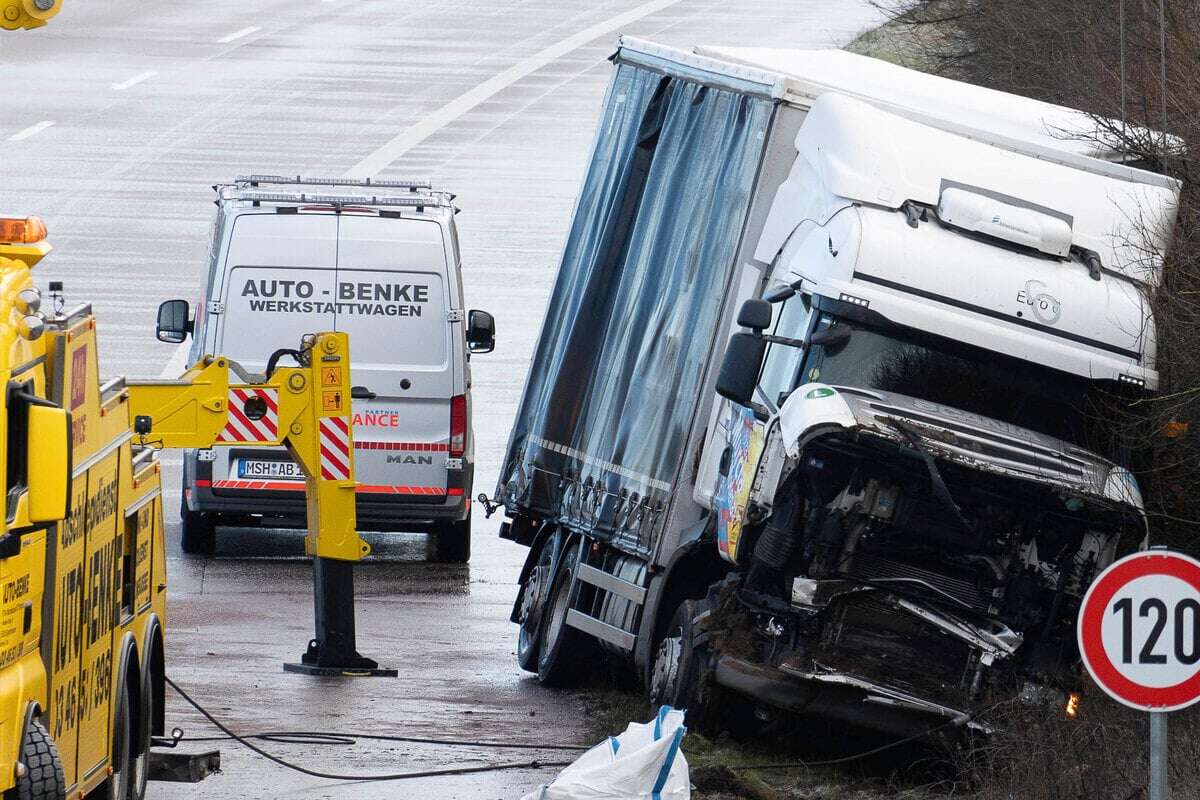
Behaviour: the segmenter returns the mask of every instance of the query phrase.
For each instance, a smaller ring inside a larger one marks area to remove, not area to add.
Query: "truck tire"
[[[65,800],[65,788],[63,768],[56,745],[46,729],[39,720],[33,719],[25,732],[22,760],[27,769],[25,776],[17,780],[12,793],[6,793],[4,797],[16,800]]]
[[[552,687],[568,686],[577,683],[586,673],[588,665],[588,656],[592,651],[588,640],[582,632],[567,625],[565,621],[569,607],[570,594],[581,545],[577,542],[567,547],[564,551],[548,597],[547,616],[542,626],[539,642],[537,670],[539,684]]]
[[[700,670],[696,662],[700,654],[696,650],[695,634],[692,623],[696,612],[697,603],[693,600],[686,599],[677,604],[659,642],[655,648],[648,694],[654,706],[665,705],[689,710],[689,716],[694,714],[697,701],[697,674]]]
[[[184,553],[209,556],[215,552],[216,529],[216,516],[210,513],[190,511],[185,500],[181,502],[181,548]]]
[[[745,700],[729,696],[713,683],[707,673],[713,659],[713,651],[707,633],[693,624],[695,618],[711,607],[707,600],[684,599],[677,605],[655,650],[648,693],[654,706],[665,704],[686,711],[686,724],[709,738],[715,738],[724,730],[738,731],[743,709],[750,706]]]
[[[471,513],[462,521],[442,522],[435,525],[433,533],[433,547],[432,560],[439,563],[456,563],[460,564],[469,562],[471,551]]]
[[[130,765],[129,800],[144,800],[148,783],[150,752],[154,714],[154,692],[151,686],[147,685],[143,693],[139,723],[135,731],[131,726],[132,753]]]
[[[521,602],[518,620],[519,626],[517,648],[517,662],[522,670],[537,674],[540,651],[540,636],[550,588],[547,584],[550,579],[555,545],[555,537],[547,537],[542,543],[537,560],[521,587]]]
[[[110,766],[112,771],[106,781],[99,789],[98,796],[103,800],[132,800],[132,758],[133,736],[128,688],[124,684],[115,699],[116,706],[113,710],[112,753]]]

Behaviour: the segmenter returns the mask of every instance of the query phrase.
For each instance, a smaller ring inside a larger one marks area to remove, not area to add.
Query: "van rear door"
[[[350,334],[351,380],[358,396],[353,400],[356,474],[360,492],[399,501],[436,502],[446,497],[451,408],[458,368],[447,312],[453,307],[447,269],[448,257],[441,224],[430,219],[342,214],[338,239],[336,330]]]
[[[332,213],[305,212],[292,214],[250,213],[235,217],[224,268],[224,281],[219,294],[223,307],[217,316],[216,338],[210,351],[228,356],[254,372],[262,372],[271,353],[280,348],[298,348],[304,335],[334,329],[338,218]],[[241,448],[233,446],[214,448],[213,491],[217,494],[230,490],[262,489],[303,491],[303,475],[283,448]]]

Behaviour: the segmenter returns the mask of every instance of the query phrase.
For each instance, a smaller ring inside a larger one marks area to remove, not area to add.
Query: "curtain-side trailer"
[[[1160,263],[1135,242],[1137,209],[1160,253],[1172,224],[1178,184],[1122,163],[1080,113],[836,52],[713,48],[687,52],[625,37],[613,58],[615,69],[496,492],[508,516],[500,535],[530,546],[512,619],[519,624],[518,661],[546,684],[569,682],[586,667],[592,642],[631,661],[658,699],[703,710],[709,685],[750,697],[752,702],[899,731],[969,716],[985,696],[1057,697],[1069,688],[1075,656],[1068,615],[1089,575],[1146,532],[1136,483],[1083,413],[1098,397],[1154,388],[1154,330],[1145,305]]]

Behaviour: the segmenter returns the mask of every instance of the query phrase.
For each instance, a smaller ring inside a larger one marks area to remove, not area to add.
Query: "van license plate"
[[[268,478],[292,480],[302,480],[304,475],[300,468],[295,462],[289,461],[261,460],[253,460],[239,459],[238,464],[238,478]]]

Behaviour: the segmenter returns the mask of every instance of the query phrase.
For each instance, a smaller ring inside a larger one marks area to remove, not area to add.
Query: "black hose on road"
[[[524,769],[536,769],[568,766],[571,762],[545,762],[535,761],[446,768],[390,774],[368,775],[326,773],[295,764],[272,754],[254,744],[247,738],[235,733],[217,719],[169,678],[165,676],[165,682],[185,701],[228,737],[260,756],[281,766],[312,777],[341,781],[394,781],[421,778]],[[497,746],[493,744],[455,742],[459,744],[473,744],[477,746]],[[379,736],[359,738],[393,738]],[[436,743],[448,744],[445,740]]]

